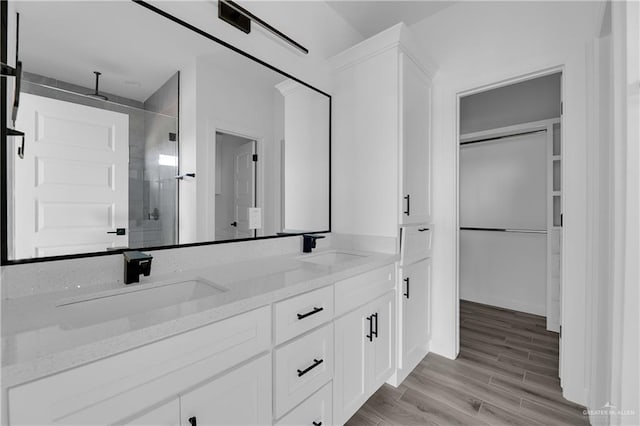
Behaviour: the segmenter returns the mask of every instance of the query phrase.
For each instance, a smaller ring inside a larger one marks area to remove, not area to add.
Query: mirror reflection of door
[[[62,255],[105,250],[128,245],[128,211],[129,117],[125,114],[29,94],[23,94],[17,126],[25,131],[27,147],[24,158],[14,160],[15,180],[20,186],[14,189],[15,229],[15,257],[22,258]],[[117,228],[123,229],[125,233],[116,233]]]
[[[255,207],[256,193],[256,164],[254,157],[256,146],[256,141],[244,137],[222,132],[216,132],[216,181],[215,218],[216,240],[228,240],[254,237],[254,230],[249,227],[249,209]]]

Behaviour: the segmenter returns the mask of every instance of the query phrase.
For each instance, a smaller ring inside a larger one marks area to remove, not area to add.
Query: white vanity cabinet
[[[430,304],[430,281],[431,259],[427,258],[402,268],[400,273],[402,287],[400,296],[402,312],[400,322],[402,335],[398,363],[398,368],[408,373],[421,361],[428,351],[430,336],[430,323],[429,310],[424,308]]]
[[[383,296],[347,314],[335,322],[336,345],[336,362],[334,384],[334,424],[344,424],[392,374],[395,364],[395,293],[391,290]]]
[[[183,394],[152,410],[125,423],[132,426],[185,426],[210,425],[271,425],[271,370],[270,355],[265,355],[224,375]]]
[[[268,425],[272,424],[271,405],[272,401],[271,392],[271,355],[266,355],[225,375],[182,395],[180,399],[180,426],[215,425]]]
[[[80,425],[121,423],[140,416],[144,419],[161,419],[160,423],[171,423],[173,416],[169,414],[171,403],[148,413],[149,409],[176,398],[187,390],[196,388],[209,379],[223,374],[241,363],[269,350],[271,346],[271,306],[266,306],[119,354],[52,375],[44,378],[8,389],[9,425],[56,424],[73,424]],[[270,377],[270,361],[266,367]]]
[[[180,403],[178,398],[175,398],[170,401],[163,404],[158,407],[144,413],[124,423],[125,425],[136,426],[180,426]]]
[[[7,389],[9,425],[58,424],[76,425],[109,424],[178,426],[219,425],[282,425],[301,424],[329,426],[346,422],[375,391],[394,374],[396,363],[396,319],[395,264],[388,264],[314,290],[247,312],[105,358]]]

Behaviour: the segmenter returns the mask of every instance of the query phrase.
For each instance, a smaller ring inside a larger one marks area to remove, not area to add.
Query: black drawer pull
[[[427,231],[430,229],[428,228],[419,228],[418,231],[421,232]]]
[[[372,335],[376,337],[377,339],[378,335],[378,313],[375,313],[371,315],[375,320],[375,328],[372,332]]]
[[[195,416],[191,417],[188,420],[191,426],[197,426],[197,420]]]
[[[314,307],[313,310],[304,314],[299,314],[298,312],[297,316],[298,320],[300,320],[315,314],[319,312],[323,311],[324,308],[322,307]]]
[[[373,330],[373,315],[371,315],[365,318],[369,321],[369,334],[366,335],[366,338],[368,338],[370,342],[373,340],[374,333]]]
[[[297,371],[298,377],[300,377],[304,375],[319,365],[323,363],[323,359],[319,359],[321,360],[314,359],[314,364],[313,364],[305,369],[303,370],[298,369]]]
[[[406,209],[404,212],[405,215],[410,216],[410,194],[407,195],[403,197],[406,201]]]
[[[315,426],[322,426],[323,423],[321,421],[319,422],[314,421],[311,423]]]
[[[403,279],[403,280],[406,284],[406,293],[405,291],[404,296],[408,299],[410,298],[409,294],[410,278],[408,277],[406,278]]]

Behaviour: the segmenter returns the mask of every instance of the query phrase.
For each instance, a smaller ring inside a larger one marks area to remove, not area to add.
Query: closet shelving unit
[[[559,118],[549,122],[547,130],[547,159],[548,178],[547,226],[547,329],[556,332],[560,332],[561,307],[561,259],[562,237],[562,150],[561,123]]]

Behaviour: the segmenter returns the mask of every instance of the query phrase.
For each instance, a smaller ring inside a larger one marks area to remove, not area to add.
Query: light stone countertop
[[[192,279],[204,279],[229,289],[224,292],[143,312],[130,313],[119,318],[102,318],[98,321],[78,321],[77,311],[72,320],[57,306],[61,301],[89,296],[93,293],[126,288],[121,284],[109,284],[80,289],[74,289],[12,299],[2,301],[2,385],[4,389],[103,358],[270,304],[300,294],[329,285],[346,278],[392,263],[398,259],[396,255],[351,250],[345,251],[364,257],[333,265],[320,265],[303,261],[304,256],[313,256],[329,250],[321,250],[309,255],[293,254],[267,257],[223,265],[156,276],[142,277],[141,284],[182,281]],[[127,290],[135,288],[133,284],[126,287]]]

